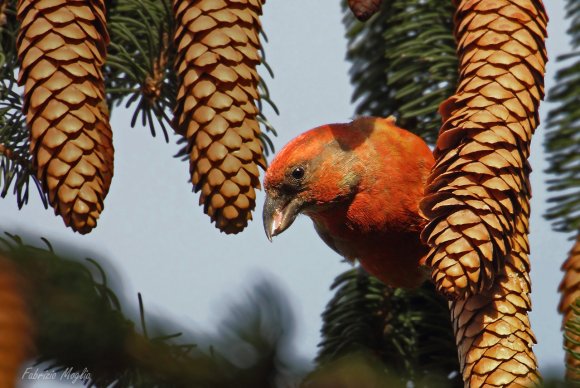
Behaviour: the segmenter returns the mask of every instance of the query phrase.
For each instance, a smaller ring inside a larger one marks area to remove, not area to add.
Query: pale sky
[[[1,228],[10,232],[47,237],[57,248],[62,243],[80,248],[80,257],[89,255],[101,261],[107,258],[118,270],[126,300],[132,302],[124,311],[136,312],[137,292],[142,292],[148,312],[162,314],[190,331],[211,331],[233,302],[239,300],[260,276],[270,278],[289,295],[296,318],[295,352],[311,360],[316,353],[321,323],[320,315],[332,295],[329,289],[334,277],[350,267],[321,242],[308,219],[303,216],[286,232],[269,243],[264,234],[261,222],[263,193],[259,193],[255,219],[243,233],[232,237],[222,234],[210,224],[188,182],[188,165],[172,157],[179,148],[173,143],[165,144],[162,137],[152,138],[146,128],[130,128],[130,115],[118,109],[113,114],[115,157],[115,176],[96,230],[86,236],[75,234],[53,215],[52,209],[45,210],[33,191],[29,205],[18,211],[15,198],[9,196],[0,202]],[[273,139],[277,149],[301,132],[320,124],[349,121],[355,109],[350,102],[352,88],[347,74],[350,65],[345,61],[346,43],[339,0],[295,0],[291,1],[269,1],[264,8],[263,25],[269,39],[265,54],[276,78],[267,80],[271,95],[281,112],[280,116],[267,114],[280,135]],[[535,349],[542,371],[552,367],[564,370],[560,318],[556,310],[558,301],[557,288],[561,275],[559,268],[571,245],[565,235],[552,232],[549,223],[542,218],[546,205],[545,179],[542,143],[544,132],[540,127],[532,146],[533,190],[531,233],[533,296],[532,326],[539,342]],[[555,57],[569,49],[562,9],[563,1],[545,1],[550,17],[548,49],[551,60],[548,68],[547,85],[552,85]],[[49,387],[58,385],[44,382],[25,386]],[[545,117],[547,103],[541,113]]]

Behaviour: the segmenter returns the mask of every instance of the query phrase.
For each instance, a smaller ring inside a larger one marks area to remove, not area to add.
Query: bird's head
[[[331,124],[315,128],[300,135],[285,146],[273,160],[266,173],[264,183],[266,198],[263,213],[263,220],[266,233],[269,239],[281,233],[289,227],[300,213],[309,214],[324,210],[349,199],[356,190],[363,167],[354,150],[356,146],[364,141],[365,131],[350,131],[350,124]]]

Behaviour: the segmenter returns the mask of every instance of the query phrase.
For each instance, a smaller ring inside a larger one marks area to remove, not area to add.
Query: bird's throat
[[[327,244],[345,258],[351,260],[357,259],[365,270],[385,283],[394,287],[415,288],[422,284],[426,277],[422,263],[428,249],[420,240],[420,227],[415,230],[385,229],[375,230],[362,230],[348,221],[347,217],[340,217],[335,208],[330,218],[326,212],[308,215],[313,219],[316,229],[321,237]]]

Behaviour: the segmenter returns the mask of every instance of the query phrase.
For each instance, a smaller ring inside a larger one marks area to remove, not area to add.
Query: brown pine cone
[[[430,177],[421,209],[430,221],[423,233],[422,238],[432,247],[427,260],[437,289],[451,299],[452,318],[464,380],[468,387],[532,386],[538,384],[540,379],[532,347],[535,341],[528,317],[530,306],[529,248],[528,237],[530,207],[529,166],[527,161],[532,133],[538,125],[538,106],[543,94],[543,81],[546,58],[545,41],[547,18],[541,2],[533,0],[458,0],[455,18],[455,31],[460,57],[459,82],[456,94],[441,105],[440,111],[444,120],[435,149],[436,164]]]
[[[260,132],[257,107],[259,78],[256,68],[260,62],[259,17],[262,11],[263,0],[174,0],[173,7],[177,27],[174,38],[178,53],[175,64],[180,84],[174,118],[174,129],[188,139],[191,178],[195,191],[201,191],[200,203],[219,229],[226,233],[237,233],[245,228],[255,206],[255,189],[260,187],[258,167],[266,168],[262,145],[259,138]]]
[[[431,176],[421,208],[430,221],[423,234],[424,239],[432,248],[427,262],[432,268],[432,277],[438,289],[453,298],[460,298],[491,289],[494,281],[511,249],[510,240],[515,231],[515,220],[524,207],[528,207],[530,169],[527,161],[532,133],[538,124],[538,106],[543,94],[543,80],[546,55],[544,43],[547,19],[543,8],[534,1],[483,0],[474,2],[465,0],[460,2],[456,15],[456,35],[460,57],[460,77],[457,93],[440,107],[444,122],[434,151],[437,161]]]
[[[112,135],[108,120],[108,112],[105,101],[103,76],[101,68],[105,60],[108,35],[106,28],[104,0],[81,1],[49,0],[19,0],[17,14],[21,24],[17,42],[20,67],[19,83],[24,86],[24,110],[31,137],[30,151],[33,156],[33,165],[56,213],[62,216],[66,225],[83,234],[87,233],[95,227],[113,176],[113,154]]]
[[[0,256],[0,387],[15,387],[22,376],[21,368],[25,362],[33,356],[34,348],[34,330],[30,312],[28,311],[24,284],[24,280],[12,262],[4,257]]]

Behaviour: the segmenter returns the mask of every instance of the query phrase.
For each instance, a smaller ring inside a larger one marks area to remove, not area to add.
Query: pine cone
[[[564,324],[574,317],[574,313],[571,306],[580,296],[580,232],[575,243],[570,253],[568,259],[563,263],[562,270],[566,272],[559,288],[561,294],[561,300],[559,306],[559,310],[563,315],[563,322]],[[566,357],[566,363],[568,367],[566,378],[571,381],[580,381],[580,361],[567,352]],[[576,338],[576,343],[565,339],[565,347],[580,353],[580,338]]]
[[[20,369],[27,360],[33,356],[34,342],[33,335],[33,325],[30,314],[27,308],[25,290],[22,276],[17,270],[12,262],[0,255],[0,387],[15,387],[17,382],[21,379]]]
[[[351,10],[356,18],[362,21],[366,21],[376,13],[378,12],[381,6],[382,0],[348,0],[348,4]]]
[[[422,237],[432,248],[428,260],[437,289],[453,298],[461,298],[491,289],[511,249],[510,240],[515,231],[514,221],[527,205],[530,190],[528,177],[530,170],[527,161],[532,133],[538,125],[538,106],[543,94],[543,80],[546,57],[544,42],[547,19],[541,3],[530,0],[514,2],[506,0],[461,1],[456,14],[456,34],[460,56],[460,82],[456,93],[440,107],[444,122],[434,151],[437,161],[431,176],[421,208],[430,220]]]
[[[174,0],[173,7],[177,27],[174,38],[178,53],[175,62],[175,68],[180,82],[174,118],[174,129],[188,139],[191,179],[196,192],[201,190],[200,203],[219,229],[226,233],[237,233],[245,228],[255,206],[255,189],[260,187],[258,166],[265,168],[262,145],[259,139],[260,132],[256,102],[259,97],[257,90],[259,79],[256,68],[260,61],[259,18],[264,0]]]
[[[56,213],[62,216],[66,225],[83,234],[87,233],[95,227],[113,176],[113,154],[112,135],[108,120],[108,112],[105,101],[103,77],[101,67],[105,60],[108,37],[106,28],[104,0],[82,1],[48,0],[19,0],[17,14],[21,25],[17,41],[18,53],[21,65],[19,83],[24,86],[24,110],[31,137],[30,151],[33,156],[33,165]]]
[[[541,380],[537,367],[537,361],[531,347],[537,342],[530,326],[528,313],[531,309],[529,267],[529,247],[526,229],[528,214],[521,213],[516,223],[517,231],[512,239],[513,252],[507,257],[502,274],[497,277],[492,290],[460,300],[451,302],[450,306],[461,368],[466,387],[538,386]]]
[[[529,166],[528,161],[531,137],[538,124],[538,106],[543,94],[543,81],[546,58],[545,44],[547,18],[541,3],[533,0],[479,0],[456,1],[455,32],[460,55],[459,82],[456,94],[441,105],[440,110],[444,122],[435,148],[436,164],[430,177],[421,209],[430,221],[423,233],[423,238],[432,248],[426,261],[432,268],[432,276],[438,290],[453,300],[450,305],[464,381],[468,387],[493,386],[536,386],[540,379],[532,349],[535,339],[529,323],[530,295],[528,226],[530,210]]]

